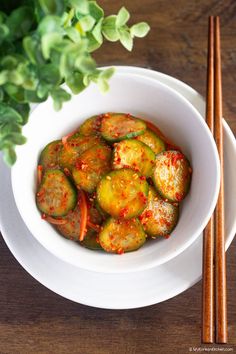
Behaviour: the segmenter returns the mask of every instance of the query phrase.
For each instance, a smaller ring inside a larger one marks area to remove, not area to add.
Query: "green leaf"
[[[64,51],[61,55],[60,59],[60,63],[59,68],[61,76],[64,77],[70,76],[71,74],[74,70],[75,66],[75,62],[77,58],[80,58],[81,52],[81,46],[80,48],[79,44],[71,43],[66,47]]]
[[[129,51],[131,51],[133,47],[133,39],[129,31],[129,30],[121,28],[119,31],[120,37],[120,41],[125,48]]]
[[[50,94],[53,100],[54,108],[56,111],[60,110],[64,102],[69,101],[71,99],[71,95],[63,89],[59,87],[54,89],[50,92]]]
[[[108,80],[112,77],[115,72],[115,68],[107,68],[109,69],[102,70],[99,76],[99,77],[103,79]]]
[[[33,25],[35,20],[34,13],[31,7],[27,6],[21,6],[23,7],[18,7],[16,10],[12,11],[6,22],[7,27],[9,28],[10,34],[11,39],[20,38],[21,38],[28,34],[28,33]]]
[[[4,22],[5,22],[5,21],[7,17],[7,16],[4,12],[0,11],[0,24]]]
[[[139,23],[138,23],[134,25],[130,28],[130,31],[131,35],[137,37],[141,38],[145,36],[146,36],[150,29],[150,26],[145,22],[141,22]]]
[[[14,70],[18,64],[20,59],[15,56],[11,55],[7,55],[5,56],[1,59],[1,63],[0,63],[2,68],[9,70]]]
[[[77,94],[84,90],[87,87],[84,85],[83,78],[83,74],[79,73],[80,72],[76,72],[71,75],[72,76],[67,77],[66,82],[66,83],[71,90],[73,94]]]
[[[40,23],[38,27],[38,31],[41,36],[52,33],[62,34],[64,33],[64,29],[62,28],[61,19],[59,16],[49,15],[45,17],[44,18]]]
[[[114,15],[112,15],[107,17],[103,20],[102,27],[102,32],[105,38],[110,41],[113,42],[118,41],[119,39],[119,35],[118,31],[116,27],[116,16]]]
[[[92,73],[95,69],[96,67],[96,63],[92,57],[88,56],[84,56],[82,57],[78,57],[76,61],[75,66],[78,70],[84,74],[88,73]]]
[[[63,25],[66,29],[66,27],[71,27],[73,18],[74,18],[75,12],[75,11],[72,7],[69,12],[64,12],[62,20]]]
[[[103,41],[102,31],[102,27],[103,19],[102,17],[97,23],[92,31],[92,34],[96,41],[101,45]]]
[[[38,64],[43,64],[45,61],[43,57],[42,52],[41,44],[38,38],[35,37],[37,36],[28,36],[23,39],[23,46],[26,53],[28,57],[31,62],[32,63],[37,65]]]
[[[15,109],[21,116],[22,118],[22,120],[21,124],[24,125],[28,122],[29,114],[30,111],[30,107],[28,103],[19,103],[15,101],[11,100],[9,100],[8,103],[11,107]],[[12,131],[14,131],[13,129]]]
[[[16,161],[16,157],[15,148],[13,147],[10,147],[3,149],[3,158],[5,162],[9,167],[13,165]]]
[[[67,36],[75,43],[79,43],[81,40],[81,36],[78,30],[77,30],[73,27],[69,27],[65,29]]]
[[[44,100],[45,97],[47,97],[51,88],[51,85],[49,85],[43,82],[40,82],[37,88],[37,95],[40,99]]]
[[[103,79],[99,79],[97,82],[99,88],[102,93],[106,93],[109,89],[109,85],[107,81]]]
[[[19,124],[13,123],[5,123],[0,126],[0,134],[3,136],[13,132],[20,133],[21,133],[22,129],[22,128]],[[1,141],[1,137],[0,139]]]
[[[13,108],[2,102],[0,104],[0,124],[5,123],[13,122],[22,124],[23,120],[21,115]]]
[[[24,89],[23,88],[10,83],[5,85],[4,84],[4,88],[7,94],[14,100],[19,103],[24,103],[25,101]]]
[[[89,10],[88,1],[86,0],[70,0],[68,1],[70,5],[76,9],[76,13],[79,14],[85,15],[88,14]]]
[[[83,31],[86,32],[91,31],[96,21],[95,20],[92,16],[88,15],[87,15],[83,17],[79,20],[79,23]]]
[[[3,85],[8,82],[8,72],[9,74],[8,70],[2,70],[0,73],[0,86]]]
[[[52,86],[57,86],[60,84],[61,80],[60,72],[59,71],[58,67],[53,64],[46,64],[40,67],[39,68],[39,76],[40,82],[44,81],[43,82]]]
[[[58,47],[59,44],[62,40],[62,38],[60,34],[55,32],[52,33],[44,34],[42,38],[41,45],[42,43],[42,52],[45,59],[49,59],[50,57],[50,53],[52,48]]]
[[[34,91],[29,90],[25,90],[25,99],[27,102],[38,103],[45,101],[47,98],[47,96],[43,97],[39,97],[37,94],[37,91],[33,90]]]
[[[10,32],[8,27],[4,24],[0,24],[0,43],[1,43],[6,39]]]
[[[9,142],[14,145],[22,145],[26,143],[26,139],[21,133],[15,132],[9,132],[9,133],[2,136],[1,135],[1,140],[4,141]]]
[[[63,14],[65,6],[64,3],[64,1],[60,0],[39,0],[39,3],[43,11],[46,15],[50,14],[53,15],[57,15],[61,16]]]
[[[2,88],[0,86],[0,102],[4,100],[4,92]]]
[[[101,45],[94,37],[92,33],[87,33],[88,47],[88,52],[90,53],[98,49]]]
[[[89,1],[89,12],[92,17],[97,21],[98,21],[102,18],[104,17],[104,12],[102,8],[95,2],[97,1]]]
[[[124,7],[122,7],[119,11],[117,15],[116,22],[116,27],[119,28],[122,26],[124,26],[128,21],[130,17],[130,15],[126,8]]]

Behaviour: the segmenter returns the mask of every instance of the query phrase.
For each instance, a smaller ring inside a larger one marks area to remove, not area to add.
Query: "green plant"
[[[9,165],[13,165],[16,160],[15,146],[26,143],[26,139],[22,134],[22,127],[27,123],[30,109],[30,103],[45,101],[50,95],[53,100],[55,109],[59,110],[64,102],[70,99],[71,95],[60,86],[65,82],[73,94],[78,94],[88,86],[90,82],[95,82],[103,92],[109,89],[108,81],[115,70],[111,68],[104,70],[98,69],[91,53],[100,47],[105,39],[112,42],[119,40],[128,51],[132,50],[134,37],[143,37],[149,32],[149,25],[143,22],[128,27],[127,23],[130,17],[129,13],[123,6],[117,14],[105,17],[103,9],[95,1],[85,0],[24,0],[20,1],[8,0],[1,0],[0,10],[0,148],[3,152],[5,162]]]

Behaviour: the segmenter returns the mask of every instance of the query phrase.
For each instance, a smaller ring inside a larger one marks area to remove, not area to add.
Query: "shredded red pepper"
[[[81,216],[80,227],[80,231],[79,240],[82,241],[84,240],[86,234],[87,228],[86,230],[88,215],[88,209],[85,192],[82,190],[80,190],[79,193],[79,204]]]
[[[37,168],[37,179],[38,185],[40,185],[42,180],[43,168],[43,166],[42,165],[38,165]]]
[[[152,123],[148,121],[145,121],[147,127],[160,137],[166,144],[167,150],[177,150],[181,152],[181,148],[171,142],[161,131],[161,130]]]

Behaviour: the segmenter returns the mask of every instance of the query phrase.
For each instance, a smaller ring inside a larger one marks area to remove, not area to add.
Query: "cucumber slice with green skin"
[[[76,133],[74,136],[74,138],[70,138],[62,148],[59,154],[59,165],[60,165],[62,169],[66,168],[70,170],[74,167],[76,159],[77,159],[79,155],[91,147],[101,143],[101,141],[98,137],[94,136],[90,136],[86,137]]]
[[[178,203],[175,205],[170,203],[163,200],[153,187],[149,187],[148,202],[147,206],[143,212],[139,217],[145,231],[148,235],[152,237],[167,236],[172,232],[176,225],[178,221],[179,214],[179,210]]]
[[[156,188],[163,197],[173,202],[179,202],[184,199],[188,192],[190,187],[192,170],[189,162],[183,154],[178,151],[170,150],[161,153],[156,156],[156,160],[155,167],[153,175],[153,181]]]
[[[140,215],[144,209],[147,203],[147,199],[149,186],[145,179],[139,173],[135,172],[130,169],[122,169],[111,172],[102,178],[97,187],[97,199],[102,209],[109,214],[114,217],[128,219]]]
[[[46,145],[42,151],[39,160],[39,164],[43,166],[44,169],[47,169],[58,168],[59,166],[58,160],[60,151],[62,147],[62,143],[61,140],[55,140],[57,141],[53,141]]]
[[[81,245],[89,249],[94,250],[102,250],[102,248],[99,241],[98,234],[97,232],[91,229],[88,229],[88,230],[85,237],[83,241],[80,242]]]
[[[56,227],[60,234],[69,239],[75,241],[79,241],[80,229],[81,216],[80,209],[79,205],[77,205],[74,210],[69,211],[67,215],[62,218],[68,222],[65,224],[60,225],[56,225]],[[96,225],[101,225],[102,223],[102,217],[93,205],[90,205],[88,211],[88,217],[90,221]],[[85,238],[90,238],[94,232],[97,236],[96,232],[88,227],[88,230],[86,234]]]
[[[40,211],[48,215],[53,216],[63,216],[65,215],[76,206],[77,198],[77,192],[74,186],[66,176],[61,170],[52,170],[50,169],[45,172],[41,183],[39,187],[36,195],[36,199],[37,205]]]
[[[60,234],[64,236],[64,237],[74,241],[78,241],[79,240],[80,230],[80,224],[81,218],[80,207],[77,205],[75,209],[68,212],[67,215],[62,219],[64,219],[68,222],[66,224],[58,225],[56,225],[56,228]]]
[[[101,124],[101,120],[102,122],[103,115],[95,115],[97,116],[92,116],[92,117],[88,119],[80,126],[79,131],[82,135],[87,136],[91,136],[100,134]]]
[[[138,219],[134,218],[129,220],[124,220],[109,218],[105,223],[102,230],[99,234],[99,239],[101,247],[107,252],[116,253],[122,254],[121,253],[134,251],[141,247],[146,241],[146,236],[142,226]]]
[[[99,213],[103,219],[104,220],[106,220],[109,216],[109,214],[102,209],[97,200],[96,198],[95,202],[95,206]]]
[[[98,211],[96,207],[95,202],[94,201],[91,205],[89,201],[88,206],[88,220],[92,222],[95,225],[101,225],[103,221],[103,218],[99,211]]]
[[[110,171],[111,167],[111,150],[108,146],[98,145],[89,149],[82,153],[76,161],[75,166],[72,170],[72,175],[77,188],[81,188],[87,192],[91,193],[95,190],[98,183],[103,175]]]
[[[109,113],[104,115],[101,125],[101,133],[104,139],[110,142],[115,142],[130,138],[135,137],[144,133],[146,129],[146,125],[145,122],[128,114],[120,113]]]
[[[144,133],[136,138],[138,140],[149,146],[155,154],[157,154],[161,152],[166,150],[166,145],[164,141],[160,138],[153,132],[149,129],[147,129]]]
[[[138,171],[143,175],[147,177],[151,176],[152,174],[155,162],[155,155],[151,148],[142,142],[134,139],[130,139],[128,140],[124,140],[120,142],[115,144],[113,160],[113,168],[116,169],[126,168],[130,168],[136,171]]]

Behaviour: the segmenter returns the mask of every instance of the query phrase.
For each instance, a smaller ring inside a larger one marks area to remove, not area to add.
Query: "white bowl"
[[[81,268],[94,271],[108,273],[118,273],[144,270],[171,260],[192,244],[201,233],[214,210],[219,190],[220,170],[217,149],[213,138],[205,122],[195,108],[182,96],[167,86],[155,80],[134,74],[123,74],[118,71],[110,81],[110,91],[105,95],[100,93],[97,87],[93,85],[64,105],[61,111],[55,113],[50,99],[46,102],[38,105],[32,113],[29,122],[24,129],[24,133],[28,139],[27,143],[17,149],[18,159],[12,170],[12,185],[16,203],[21,215],[27,226],[36,239],[47,249],[59,258]],[[35,203],[36,177],[36,168],[39,155],[44,146],[49,142],[59,138],[78,127],[89,116],[109,111],[128,112],[153,122],[175,143],[180,146],[192,165],[193,169],[192,181],[189,194],[182,203],[178,225],[168,239],[155,240],[147,243],[137,251],[121,255],[109,254],[99,251],[92,251],[84,248],[79,245],[60,236],[50,224],[42,220]]]

